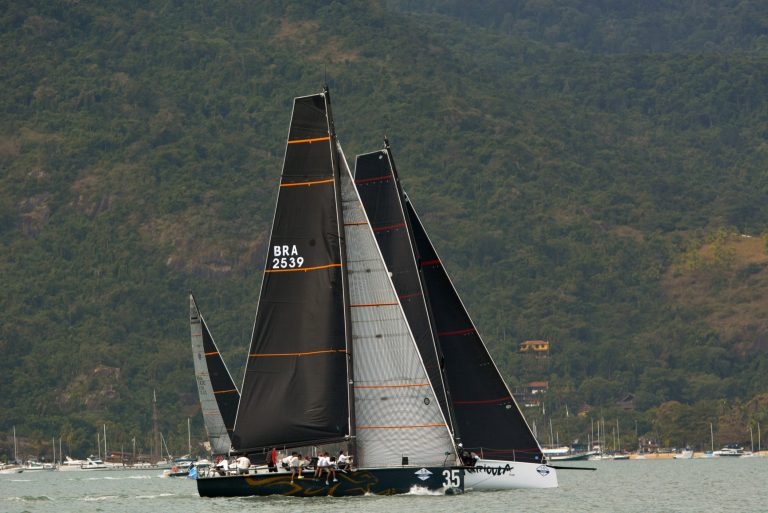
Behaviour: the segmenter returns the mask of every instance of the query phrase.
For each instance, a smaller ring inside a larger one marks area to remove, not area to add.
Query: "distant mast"
[[[156,390],[153,389],[153,409],[152,413],[154,442],[153,451],[153,457],[156,463],[162,459],[162,454],[160,446],[160,436],[158,424],[158,420],[156,402]]]

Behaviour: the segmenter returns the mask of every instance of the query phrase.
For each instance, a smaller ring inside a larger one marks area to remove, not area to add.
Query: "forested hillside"
[[[202,1],[7,2],[0,4],[0,93],[0,308],[0,433],[15,427],[31,451],[44,451],[56,435],[77,455],[95,449],[95,430],[106,422],[113,443],[150,445],[152,391],[157,390],[161,427],[174,451],[186,446],[186,419],[191,416],[196,440],[204,438],[189,349],[187,292],[192,291],[238,381],[253,321],[293,97],[318,92],[326,79],[330,86],[337,130],[348,158],[379,147],[385,133],[390,137],[402,180],[511,388],[537,379],[550,382],[543,406],[525,412],[540,423],[552,418],[562,436],[583,436],[591,417],[565,417],[588,404],[592,417],[610,416],[668,444],[700,443],[714,421],[721,442],[748,440],[748,425],[768,424],[768,204],[768,13],[761,2],[621,2],[598,9],[590,2],[482,2],[473,10],[467,2],[357,1],[342,2]],[[520,341],[542,338],[551,342],[551,358],[536,361],[517,351]],[[620,411],[615,402],[633,393],[635,411]],[[0,443],[0,460],[9,445]]]

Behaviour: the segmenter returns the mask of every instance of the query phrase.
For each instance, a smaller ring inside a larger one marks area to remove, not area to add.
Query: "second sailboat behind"
[[[476,489],[545,488],[557,486],[556,470],[546,465],[541,449],[487,349],[452,283],[413,206],[401,187],[389,144],[386,140],[384,149],[356,157],[355,174],[356,184],[411,327],[420,341],[419,348],[425,360],[435,362],[430,368],[434,383],[445,383],[446,402],[443,406],[446,417],[452,418],[456,443],[461,445],[467,463],[465,487]]]

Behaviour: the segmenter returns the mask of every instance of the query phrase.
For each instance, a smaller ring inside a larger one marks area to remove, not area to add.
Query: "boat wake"
[[[87,502],[95,502],[100,501],[111,500],[120,498],[120,496],[114,495],[108,495],[106,496],[88,496],[78,499],[79,500]]]
[[[150,479],[153,477],[149,476],[128,476],[122,477],[104,476],[102,477],[75,478],[69,480],[75,481],[84,480],[88,481],[101,480],[112,480],[117,481],[121,480]]]
[[[3,498],[3,500],[15,502],[29,502],[48,501],[52,501],[53,499],[47,496],[11,496]]]
[[[134,497],[137,499],[154,499],[158,498],[174,496],[176,494],[168,493],[160,493],[162,494],[150,495],[142,495]]]
[[[446,495],[445,489],[435,490],[431,490],[425,487],[413,485],[409,491],[406,495],[423,496],[441,496]]]

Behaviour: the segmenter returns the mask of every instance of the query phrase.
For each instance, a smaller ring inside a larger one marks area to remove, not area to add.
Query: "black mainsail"
[[[195,374],[204,422],[213,454],[218,455],[227,454],[231,449],[231,435],[233,431],[240,395],[216,345],[208,327],[193,297],[190,293],[190,317],[191,339]]]
[[[401,275],[395,284],[409,322],[421,328],[429,321],[437,348],[425,350],[428,355],[436,354],[442,361],[442,368],[454,424],[455,435],[467,450],[473,451],[487,459],[540,463],[544,460],[539,446],[489,353],[442,264],[420,220],[408,198],[400,188],[389,145],[384,150],[360,156],[356,163],[355,181],[369,217],[382,220],[383,229],[375,231],[387,265],[394,277]],[[426,308],[405,308],[418,291],[414,285],[422,284]],[[396,236],[399,240],[401,250],[385,251]],[[411,249],[403,251],[402,244],[407,235]],[[391,193],[397,183],[399,192],[396,196]],[[410,257],[412,262],[403,262]]]
[[[345,302],[346,296],[342,266],[344,262],[338,179],[338,159],[330,113],[330,102],[327,91],[321,94],[295,98],[266,265],[234,432],[233,443],[238,451],[249,452],[276,446],[294,447],[342,440],[350,434],[350,409],[348,375],[348,333]]]

